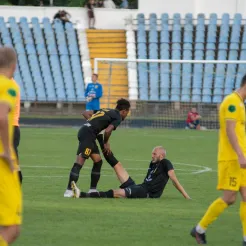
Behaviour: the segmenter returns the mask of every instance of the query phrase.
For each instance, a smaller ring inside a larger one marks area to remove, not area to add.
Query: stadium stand
[[[76,36],[76,30],[73,24],[66,24],[65,29],[59,20],[52,24],[48,18],[40,19],[33,17],[30,22],[24,16],[18,21],[13,17],[9,17],[7,21],[0,17],[0,24],[1,44],[6,45],[13,46],[16,50],[18,57],[18,64],[15,76],[16,81],[19,83],[21,90],[21,97],[22,101],[57,102],[78,102],[85,101],[84,94],[84,83],[82,70],[80,60],[80,53]]]
[[[94,58],[127,58],[126,43],[126,30],[87,30],[87,36],[88,44],[90,55],[92,68],[94,68]],[[103,97],[101,100],[101,107],[115,107],[115,101],[120,97],[124,97],[128,98],[128,81],[127,68],[125,65],[115,64],[112,65],[108,64],[99,63],[99,81],[103,86]]]
[[[6,19],[0,17],[0,44],[13,46],[16,50],[18,57],[18,64],[15,77],[21,88],[21,101],[60,102],[80,102],[85,100],[84,95],[85,84],[83,71],[87,71],[87,83],[91,74],[89,70],[94,68],[94,58],[165,59],[204,60],[246,60],[246,26],[242,25],[242,14],[235,14],[231,21],[229,14],[225,13],[220,17],[213,13],[206,19],[204,14],[193,15],[188,13],[182,18],[180,14],[176,12],[173,16],[163,13],[159,21],[157,14],[150,14],[148,18],[140,12],[137,16],[137,24],[135,30],[130,24],[126,30],[88,30],[83,40],[77,32],[76,26],[70,22],[64,25],[58,20],[53,23],[47,18],[39,19],[34,17],[30,20],[24,17],[17,20],[13,17]],[[113,104],[118,97],[129,97],[135,100],[170,101],[214,103],[219,103],[225,95],[229,94],[233,89],[239,86],[241,74],[242,76],[246,68],[246,64],[197,64],[139,63],[126,66],[114,63],[110,64],[103,63],[99,65],[99,81],[104,85],[104,98],[102,102],[102,106]],[[90,66],[86,63],[91,60]],[[83,53],[84,58],[80,58]]]
[[[246,56],[246,31],[242,23],[242,18],[241,14],[235,14],[231,24],[229,14],[224,13],[218,22],[219,17],[214,13],[210,14],[208,22],[205,18],[205,15],[201,13],[196,17],[189,13],[186,14],[184,20],[182,20],[180,14],[176,12],[172,17],[165,13],[161,15],[161,20],[160,29],[157,28],[156,15],[150,13],[149,18],[140,13],[137,17],[137,28],[136,32],[137,40],[137,58],[142,59],[172,59],[178,60],[182,59],[187,60],[245,60]],[[241,76],[236,76],[236,74],[243,75],[246,67],[244,64],[216,64],[171,64],[163,63],[159,65],[138,63],[139,98],[143,100],[153,100],[190,102],[217,103],[221,102],[222,98],[229,93],[239,85]],[[146,19],[149,19],[149,25],[146,24]],[[147,58],[147,51],[149,51],[149,55]],[[154,81],[160,81],[160,84]]]

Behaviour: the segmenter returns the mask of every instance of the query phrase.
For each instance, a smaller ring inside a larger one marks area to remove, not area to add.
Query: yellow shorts
[[[218,182],[217,189],[220,190],[226,190],[237,191],[242,187],[246,186],[246,169],[241,169],[239,164],[237,160],[232,160],[234,161],[219,161],[218,164]]]
[[[22,221],[22,196],[21,189],[18,176],[18,172],[16,172],[12,173],[4,160],[0,159],[0,226],[20,225]]]

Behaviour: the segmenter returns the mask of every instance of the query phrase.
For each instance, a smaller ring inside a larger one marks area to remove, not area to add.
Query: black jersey
[[[165,187],[169,179],[168,171],[169,173],[169,171],[174,169],[172,164],[169,160],[165,159],[164,159],[159,162],[155,163],[151,162],[145,179],[143,183],[147,189],[149,194],[149,197],[155,198],[159,198],[162,194]]]
[[[114,130],[119,126],[122,120],[120,113],[117,109],[100,109],[99,111],[98,109],[84,125],[88,127],[92,130],[94,134],[98,135],[102,130],[106,129],[109,125],[113,125],[114,126]]]

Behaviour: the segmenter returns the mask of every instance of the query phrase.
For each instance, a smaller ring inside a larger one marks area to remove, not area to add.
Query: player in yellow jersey
[[[6,47],[1,47],[0,50],[0,246],[5,246],[10,244],[15,241],[18,236],[19,236],[20,230],[22,207],[22,198],[20,184],[17,169],[17,160],[13,145],[13,137],[15,108],[17,103],[17,94],[19,93],[19,89],[12,80],[13,75],[16,67],[16,53],[12,48]]]
[[[240,214],[243,230],[243,245],[246,246],[246,172],[245,129],[245,107],[244,102],[246,98],[246,74],[242,79],[240,88],[236,91],[226,97],[220,105],[219,114],[220,129],[219,132],[218,161],[218,184],[217,189],[223,191],[222,197],[214,201],[210,206],[204,216],[195,228],[191,231],[191,235],[196,238],[197,244],[207,244],[206,239],[205,232],[207,228],[225,209],[236,201],[236,196],[238,191],[240,192],[242,199],[240,207]]]
[[[19,158],[18,152],[18,148],[20,141],[20,130],[19,126],[20,110],[20,93],[18,93],[17,96],[17,102],[15,108],[14,125],[14,135],[13,142],[14,148],[17,158],[18,160]],[[18,173],[20,181],[21,184],[23,179],[21,169],[20,171],[20,166],[19,164],[19,169]],[[19,89],[19,86],[15,80],[13,78],[13,81]]]

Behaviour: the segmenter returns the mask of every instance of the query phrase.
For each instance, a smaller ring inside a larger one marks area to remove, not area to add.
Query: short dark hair
[[[116,109],[120,111],[123,110],[129,110],[131,106],[129,101],[123,98],[122,98],[118,100],[117,103]]]
[[[98,79],[98,74],[94,73],[93,72],[92,76],[96,76]]]
[[[244,75],[241,81],[240,87],[242,87],[246,85],[246,75]]]

